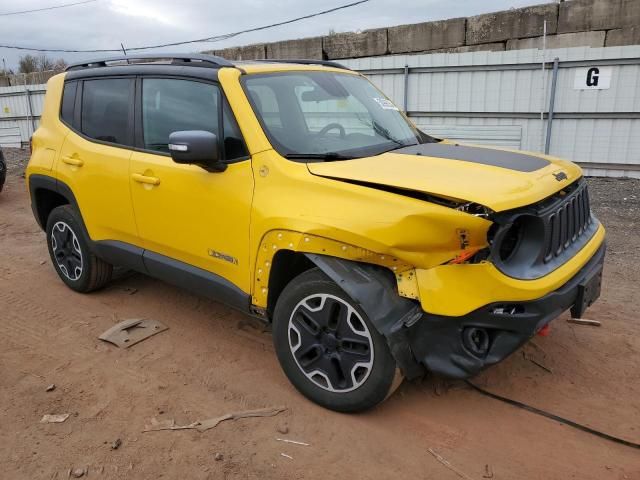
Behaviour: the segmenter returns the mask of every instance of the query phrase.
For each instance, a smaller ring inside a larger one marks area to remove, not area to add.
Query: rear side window
[[[75,81],[73,82],[69,82],[64,85],[64,87],[60,114],[63,121],[69,125],[73,125],[75,100],[77,88],[77,82]]]
[[[130,96],[132,79],[99,79],[85,81],[83,85],[82,101],[81,130],[87,136],[97,140],[125,145],[130,145],[132,136],[129,126],[129,120],[131,105]]]

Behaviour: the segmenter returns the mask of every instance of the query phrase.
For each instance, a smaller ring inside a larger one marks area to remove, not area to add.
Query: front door
[[[136,222],[145,249],[216,274],[231,282],[246,292],[250,292],[249,265],[249,226],[253,184],[251,164],[237,125],[218,85],[201,81],[171,78],[141,78],[139,90],[141,151],[134,152],[131,159],[131,189]],[[194,165],[183,165],[173,162],[169,154],[168,141],[171,132],[187,130],[204,130],[216,134],[220,140],[220,155],[229,164],[225,172],[213,173]]]

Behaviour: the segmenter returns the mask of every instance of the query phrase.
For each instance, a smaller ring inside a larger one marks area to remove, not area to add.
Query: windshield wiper
[[[353,156],[345,155],[335,152],[329,152],[325,153],[293,153],[285,154],[284,157],[288,159],[317,159],[327,161],[342,160],[346,160],[353,159],[358,157]]]
[[[377,134],[390,141],[398,145],[402,146],[406,146],[408,144],[396,138],[391,134],[389,130],[385,128],[375,121],[373,121],[372,126],[374,130]]]

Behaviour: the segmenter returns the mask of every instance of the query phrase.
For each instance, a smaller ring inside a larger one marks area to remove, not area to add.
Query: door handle
[[[62,156],[61,158],[64,163],[73,166],[80,167],[84,165],[84,163],[82,159],[76,157]]]
[[[160,179],[156,177],[146,176],[141,174],[135,173],[132,176],[133,180],[139,183],[147,184],[156,186],[160,184]]]

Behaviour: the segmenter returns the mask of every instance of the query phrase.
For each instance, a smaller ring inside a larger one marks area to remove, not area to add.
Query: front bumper
[[[404,332],[415,361],[433,373],[452,378],[469,378],[486,367],[499,362],[511,354],[551,321],[570,308],[581,311],[599,295],[600,278],[605,254],[604,242],[580,271],[561,287],[538,299],[526,301],[510,301],[490,303],[467,314],[455,317],[426,313]],[[469,338],[479,331],[484,332],[476,344]],[[584,301],[585,291],[585,284],[588,297]],[[589,288],[597,290],[589,292]]]

